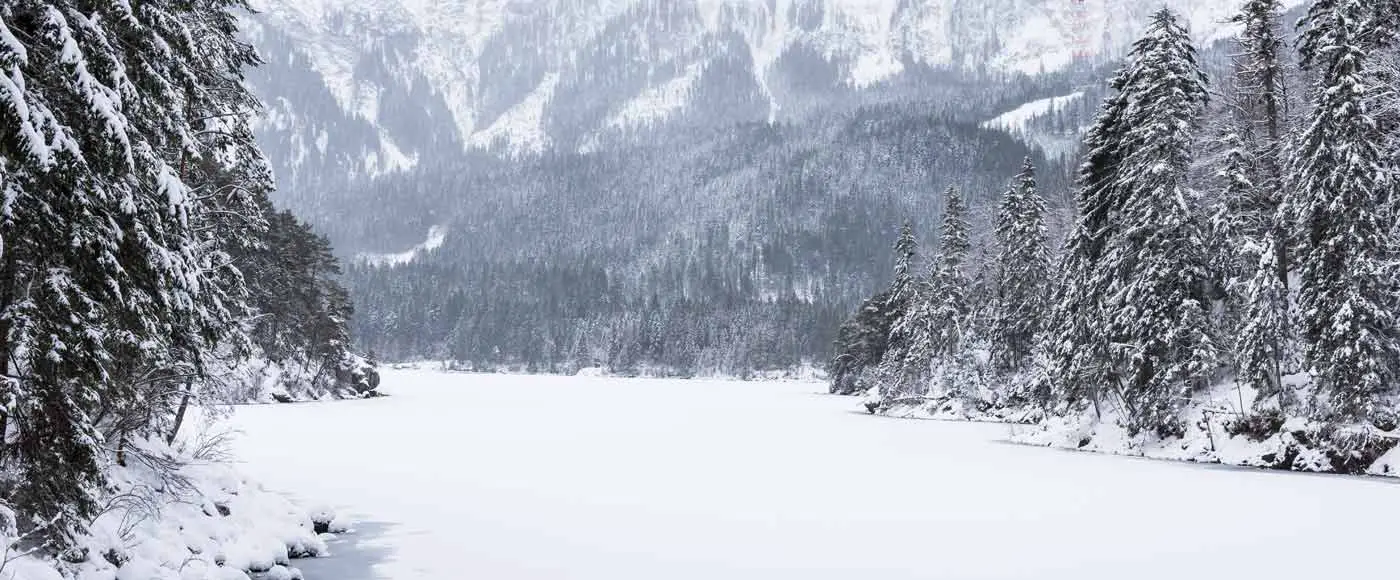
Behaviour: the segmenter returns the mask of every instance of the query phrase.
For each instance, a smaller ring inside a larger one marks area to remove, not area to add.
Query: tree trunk
[[[0,313],[5,312],[15,301],[16,285],[16,259],[13,252],[4,252],[3,270],[0,270],[0,280],[4,281],[0,289]],[[12,324],[8,318],[0,317],[0,381],[19,380],[10,378],[11,370],[10,366],[12,345],[10,339]],[[6,454],[6,434],[8,426],[8,413],[2,402],[9,397],[0,397],[0,461]],[[11,392],[7,383],[1,392],[6,393]]]
[[[186,381],[181,400],[173,425],[167,439],[167,444],[173,444],[182,425],[192,396],[192,385],[190,381]]]

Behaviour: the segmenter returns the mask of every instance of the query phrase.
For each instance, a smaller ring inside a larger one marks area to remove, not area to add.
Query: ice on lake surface
[[[1351,578],[1394,572],[1395,522],[1400,521],[1400,487],[1387,481],[1218,468],[1007,445],[1008,426],[878,418],[856,413],[858,399],[821,395],[821,384],[449,374],[426,371],[386,371],[386,398],[316,404],[242,407],[233,420],[244,433],[236,448],[248,474],[301,500],[326,504],[357,521],[354,532],[332,543],[332,558],[303,564],[309,580],[568,579],[627,580],[997,578]]]

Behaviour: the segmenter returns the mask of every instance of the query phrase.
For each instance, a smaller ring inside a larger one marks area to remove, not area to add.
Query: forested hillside
[[[894,282],[844,323],[831,369],[833,393],[867,393],[870,411],[1038,423],[1027,440],[1055,445],[1313,471],[1360,473],[1390,467],[1381,459],[1394,448],[1400,390],[1400,337],[1394,317],[1400,309],[1400,272],[1393,266],[1400,233],[1397,228],[1395,98],[1389,89],[1397,56],[1395,5],[1354,0],[1320,0],[1302,17],[1294,54],[1277,0],[1251,0],[1235,19],[1242,27],[1234,69],[1210,81],[1187,31],[1171,11],[1161,11],[1115,76],[1084,141],[1085,156],[1074,184],[1074,224],[1058,251],[1045,225],[1047,202],[1030,158],[1002,197],[990,252],[990,285],[979,285],[967,264],[969,224],[962,200],[950,190],[938,246],[926,256],[927,274],[918,274],[914,235],[907,231],[895,244]]]
[[[909,113],[908,107],[875,107],[799,125],[750,124],[671,144],[586,155],[565,154],[519,164],[479,164],[384,180],[350,194],[354,200],[338,211],[349,213],[360,207],[384,208],[368,227],[383,232],[446,229],[442,245],[393,267],[361,263],[348,273],[361,311],[356,334],[380,356],[393,359],[429,356],[553,372],[598,365],[620,372],[731,372],[789,368],[825,357],[840,315],[871,288],[889,261],[883,250],[894,226],[910,215],[930,224],[940,216],[936,193],[955,181],[968,189],[979,208],[992,205],[994,192],[1026,155],[1038,155],[1007,135],[949,119]],[[978,215],[979,231],[988,231],[990,215]],[[1063,190],[1064,179],[1050,178],[1046,186]]]

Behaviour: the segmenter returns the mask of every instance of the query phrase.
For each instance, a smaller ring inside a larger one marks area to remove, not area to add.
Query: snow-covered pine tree
[[[1236,109],[1249,127],[1260,177],[1254,180],[1256,186],[1262,188],[1272,186],[1276,191],[1280,186],[1282,143],[1284,137],[1287,84],[1282,55],[1281,21],[1282,5],[1280,0],[1248,0],[1232,21],[1243,25],[1240,41],[1242,52],[1236,60]],[[1273,199],[1263,198],[1277,207],[1278,201],[1276,192]]]
[[[1059,273],[1052,287],[1049,322],[1045,340],[1046,370],[1051,386],[1047,393],[1055,400],[1039,401],[1049,407],[1062,407],[1061,411],[1074,411],[1083,403],[1092,403],[1097,411],[1102,391],[1119,381],[1110,364],[1112,353],[1105,326],[1102,300],[1109,288],[1099,286],[1104,280],[1096,274],[1105,247],[1122,225],[1117,218],[1125,202],[1118,171],[1123,152],[1124,134],[1128,127],[1126,116],[1129,105],[1126,94],[1128,68],[1116,72],[1110,83],[1111,96],[1106,99],[1084,139],[1085,157],[1077,173],[1075,201],[1076,216],[1074,226],[1066,239],[1059,263]]]
[[[19,0],[0,5],[0,152],[4,201],[0,229],[0,369],[4,376],[3,419],[10,437],[0,446],[7,500],[22,511],[54,524],[40,535],[59,542],[71,538],[91,517],[107,448],[120,449],[123,438],[158,431],[179,399],[177,385],[204,373],[203,358],[238,327],[231,323],[241,306],[237,272],[230,268],[216,242],[241,233],[219,229],[212,211],[245,205],[243,190],[202,191],[188,164],[214,155],[229,164],[252,144],[246,125],[252,98],[242,86],[242,69],[256,60],[253,50],[235,37],[238,2],[216,0],[196,2],[90,3],[67,0]]]
[[[247,278],[253,305],[259,314],[251,334],[262,356],[275,363],[293,363],[313,368],[332,368],[347,353],[349,339],[346,325],[352,310],[345,290],[335,278],[341,273],[328,240],[288,211],[272,209],[269,204],[266,216],[267,234],[262,245],[237,256]]]
[[[1374,87],[1367,78],[1369,62],[1363,35],[1369,3],[1361,0],[1317,0],[1302,19],[1301,64],[1315,75],[1308,123],[1293,152],[1287,210],[1298,225],[1297,262],[1299,277],[1296,317],[1305,341],[1304,354],[1318,387],[1327,400],[1316,410],[1320,415],[1337,420],[1364,420],[1381,414],[1385,397],[1394,396],[1400,376],[1400,339],[1396,335],[1397,283],[1389,263],[1395,259],[1395,242],[1390,237],[1395,180],[1394,161],[1383,151],[1383,138],[1369,107]]]
[[[968,210],[962,194],[956,186],[950,186],[945,193],[945,205],[940,237],[940,257],[929,276],[929,299],[924,307],[928,312],[920,317],[926,320],[928,346],[922,356],[934,365],[934,373],[941,378],[933,388],[942,396],[963,397],[971,394],[973,387],[968,375],[972,371],[968,350],[972,334],[969,298],[970,282],[965,270],[970,248]]]
[[[889,296],[887,292],[881,292],[862,303],[857,309],[839,328],[833,346],[832,358],[827,362],[826,369],[830,382],[829,393],[847,395],[859,394],[869,387],[861,380],[867,370],[880,364],[885,354],[890,328],[893,321],[888,310]]]
[[[1281,55],[1282,39],[1279,31],[1282,8],[1279,0],[1249,0],[1232,20],[1244,26],[1240,38],[1241,54],[1236,57],[1233,91],[1230,97],[1230,129],[1227,134],[1226,185],[1225,198],[1228,208],[1229,232],[1236,246],[1254,245],[1263,246],[1269,237],[1282,237],[1285,229],[1276,215],[1282,196],[1282,158],[1285,133],[1286,74]],[[1289,265],[1286,244],[1275,244],[1273,249],[1277,255],[1273,260],[1276,276],[1286,285]],[[1256,262],[1248,255],[1246,262]]]
[[[1179,413],[1195,390],[1207,385],[1220,357],[1208,317],[1210,306],[1206,293],[1212,279],[1203,250],[1205,240],[1196,195],[1187,180],[1197,125],[1207,100],[1206,80],[1187,32],[1170,10],[1156,12],[1145,36],[1135,44],[1124,91],[1130,104],[1117,175],[1125,203],[1120,214],[1123,229],[1110,240],[1097,272],[1110,292],[1105,299],[1108,334],[1126,355],[1116,359],[1117,375],[1123,378],[1119,395],[1133,429],[1150,429],[1164,435],[1180,432]]]
[[[1232,293],[1241,297],[1233,347],[1238,381],[1252,385],[1257,391],[1256,406],[1273,406],[1282,409],[1291,406],[1294,398],[1285,388],[1283,377],[1291,367],[1290,356],[1291,327],[1288,315],[1289,305],[1289,292],[1284,281],[1276,275],[1279,252],[1272,251],[1275,244],[1286,244],[1287,240],[1269,237],[1265,245],[1241,249],[1242,255],[1254,257],[1257,261],[1253,264],[1245,263],[1249,277],[1232,282]]]
[[[1240,41],[1242,52],[1237,58],[1226,141],[1227,150],[1220,176],[1223,186],[1220,209],[1213,221],[1225,260],[1226,287],[1232,303],[1234,334],[1233,350],[1239,380],[1253,385],[1261,395],[1257,400],[1287,405],[1281,376],[1286,372],[1289,335],[1287,318],[1289,256],[1287,230],[1280,208],[1282,197],[1282,146],[1285,129],[1286,76],[1281,59],[1280,16],[1282,9],[1279,0],[1249,0],[1233,20],[1243,25]]]
[[[895,277],[889,292],[892,304],[898,307],[891,312],[895,315],[889,329],[888,345],[877,371],[881,399],[886,402],[918,393],[924,388],[929,366],[926,354],[928,350],[928,302],[930,295],[927,280],[914,276],[913,270],[917,256],[917,244],[911,223],[906,220],[894,248],[896,256]]]
[[[880,368],[890,349],[892,327],[897,319],[903,316],[916,282],[912,274],[917,258],[917,243],[911,223],[905,222],[894,245],[895,259],[894,278],[888,288],[862,303],[855,313],[842,324],[833,346],[833,355],[826,365],[831,393],[848,395],[860,393],[872,387],[864,380],[871,372],[878,377],[884,374]]]
[[[999,245],[995,263],[996,288],[990,333],[993,363],[1003,372],[1014,372],[1024,369],[1042,331],[1050,269],[1046,229],[1044,223],[1045,201],[1038,191],[1032,160],[1028,157],[999,204],[995,233]]]
[[[907,221],[901,226],[900,234],[894,246],[895,260],[894,277],[890,289],[892,299],[897,303],[905,303],[911,294],[915,276],[913,272],[918,255],[918,245],[914,233],[913,223]]]
[[[882,361],[878,374],[881,385],[881,400],[887,404],[902,398],[922,395],[926,391],[934,354],[933,333],[933,308],[936,303],[933,294],[933,290],[928,277],[919,277],[911,282],[909,297],[901,314],[893,322],[890,328],[890,347]]]
[[[1400,92],[1394,87],[1400,87],[1400,0],[1379,0],[1369,5],[1373,12],[1369,15],[1363,28],[1367,34],[1364,40],[1368,57],[1367,76],[1372,79],[1371,84],[1375,90],[1369,91],[1371,114],[1386,137],[1384,145],[1386,151],[1393,157],[1400,154]],[[1400,225],[1396,226],[1395,234],[1400,236]]]
[[[967,297],[969,282],[965,267],[970,249],[970,229],[967,206],[957,186],[950,186],[945,193],[945,205],[940,237],[940,255],[931,277],[933,304],[932,308],[934,324],[934,352],[945,355],[957,351],[961,346],[966,327],[966,319],[969,309]]]
[[[1086,140],[1090,153],[1079,175],[1079,221],[1067,244],[1064,281],[1057,293],[1050,373],[1060,395],[1073,404],[1091,403],[1098,408],[1103,388],[1112,389],[1130,427],[1168,434],[1179,430],[1177,413],[1193,389],[1209,379],[1219,353],[1208,324],[1208,304],[1203,294],[1209,281],[1195,196],[1185,179],[1191,160],[1194,130],[1208,95],[1189,35],[1169,10],[1156,12],[1145,36],[1135,43],[1126,66],[1113,80],[1116,95],[1108,100]]]
[[[959,352],[968,321],[969,308],[967,302],[969,283],[964,269],[970,249],[969,228],[966,205],[958,189],[951,186],[945,191],[945,205],[940,238],[940,256],[936,262],[931,262],[929,276],[924,280],[911,279],[901,286],[898,276],[891,292],[901,306],[891,326],[890,345],[880,365],[881,399],[887,403],[904,396],[920,394],[927,388],[927,382],[935,360],[939,358],[951,358]],[[905,255],[902,250],[904,236],[896,247],[898,257]]]
[[[1370,51],[1387,48],[1393,48],[1400,37],[1400,1],[1394,0],[1375,0],[1370,2],[1365,2],[1363,7],[1365,11],[1362,16],[1363,22],[1362,28],[1358,31],[1360,43]]]

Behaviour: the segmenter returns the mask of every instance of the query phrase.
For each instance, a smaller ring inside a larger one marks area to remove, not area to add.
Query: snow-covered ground
[[[1247,470],[1069,452],[1008,444],[1006,425],[887,419],[856,412],[859,400],[817,394],[824,385],[795,382],[770,383],[456,374],[391,369],[383,374],[387,398],[239,408],[234,422],[246,432],[236,447],[247,474],[300,499],[322,501],[357,520],[357,532],[331,544],[333,557],[301,564],[309,579],[635,579],[1133,578],[1349,578],[1394,573],[1394,523],[1400,520],[1400,487],[1389,481]]]

